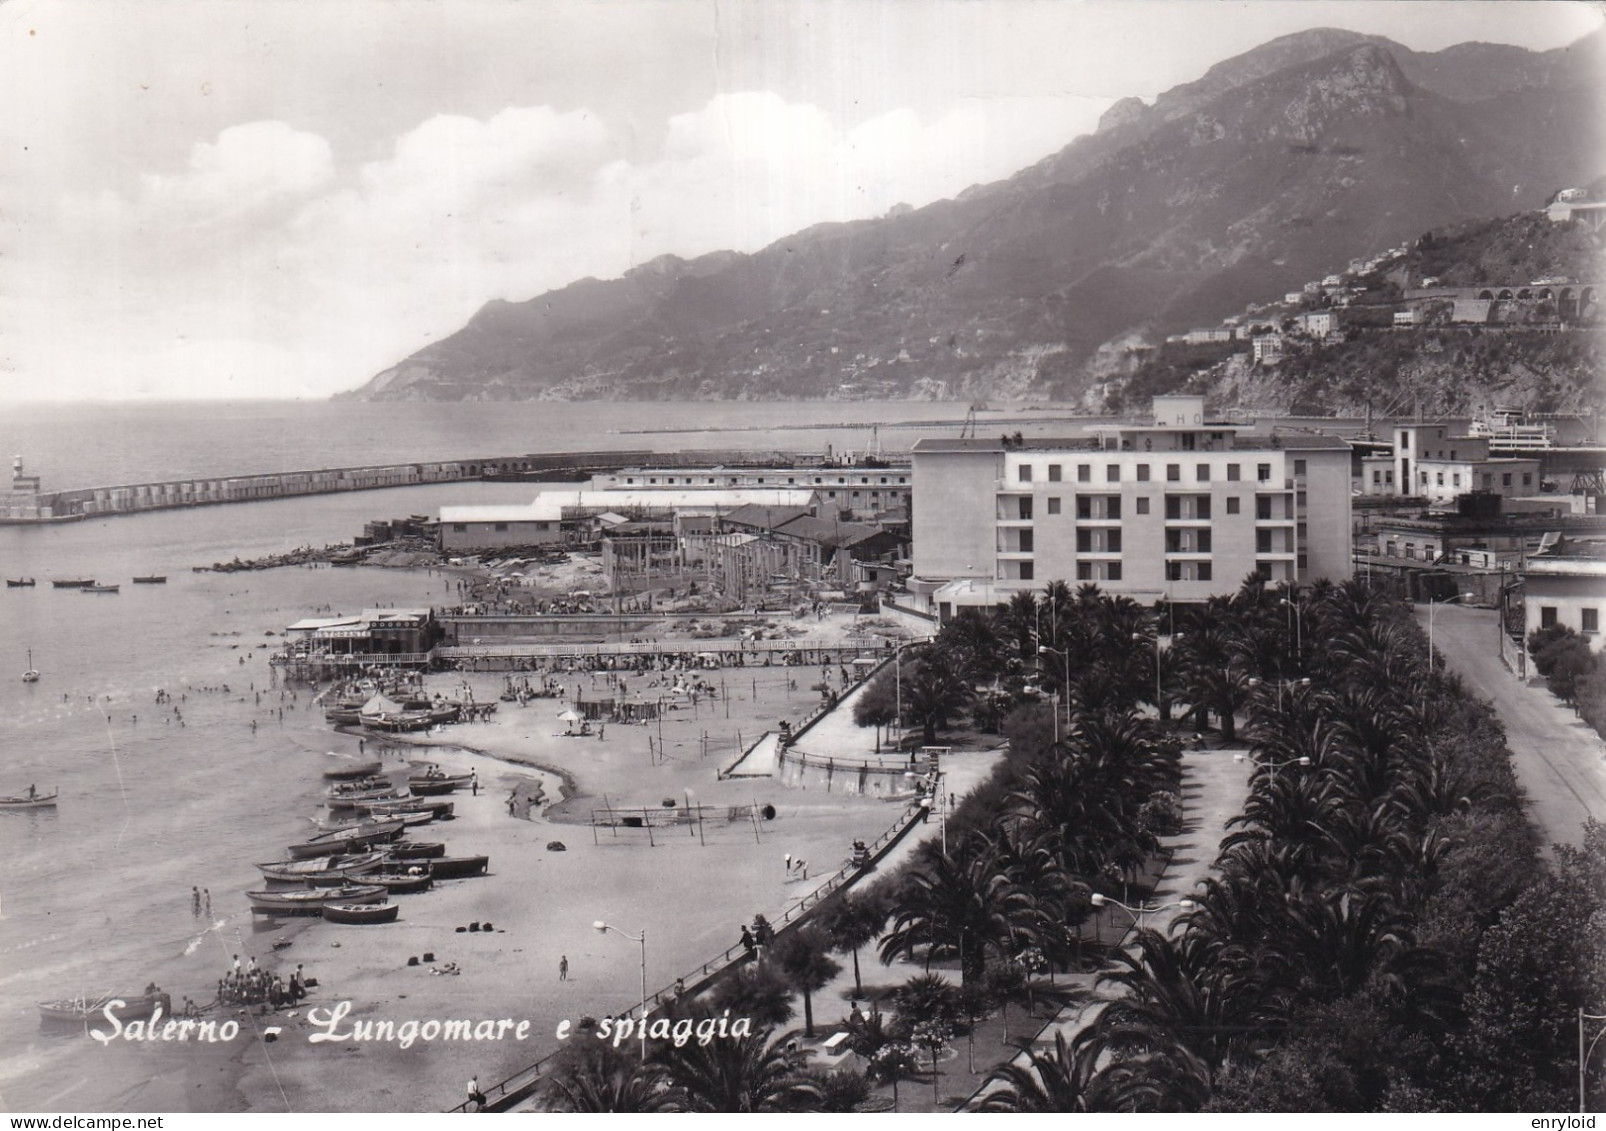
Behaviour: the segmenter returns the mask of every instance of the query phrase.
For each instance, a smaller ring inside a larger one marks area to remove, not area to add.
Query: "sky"
[[[320,397],[355,386],[464,324],[489,299],[524,300],[584,277],[612,278],[662,255],[755,250],[809,225],[879,216],[898,203],[920,206],[1011,175],[1091,130],[1117,98],[1153,96],[1273,37],[1312,27],[1348,27],[1428,51],[1475,39],[1547,51],[1599,28],[1601,3],[1350,0],[796,0],[0,0],[0,401]]]

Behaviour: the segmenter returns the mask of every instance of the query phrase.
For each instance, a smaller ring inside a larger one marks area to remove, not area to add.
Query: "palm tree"
[[[693,1040],[678,1048],[668,1045],[657,1055],[671,1081],[680,1091],[679,1107],[685,1111],[755,1113],[811,1110],[821,1099],[819,1092],[804,1072],[798,1058],[770,1039],[772,1030],[762,1029],[746,1036],[715,1039],[705,1045]]]
[[[997,848],[988,837],[977,835],[978,849],[957,855],[968,846],[952,844],[953,854],[934,852],[926,865],[913,871],[892,905],[893,929],[882,939],[881,956],[884,963],[924,948],[927,960],[955,955],[960,958],[963,981],[969,982],[985,974],[988,950],[1007,954],[1018,940],[1030,941],[1034,897],[1011,880],[999,860]]]
[[[876,753],[880,754],[881,742],[881,728],[897,722],[898,691],[895,685],[896,674],[883,669],[854,702],[853,721],[859,727],[874,726],[876,730]]]
[[[979,1110],[994,1112],[1064,1113],[1096,1110],[1097,1047],[1090,1049],[1090,1030],[1083,1029],[1073,1042],[1067,1042],[1063,1032],[1056,1032],[1053,1052],[1029,1049],[1029,1059],[1025,1066],[1011,1061],[999,1069],[996,1077],[1003,1086],[985,1096]]]
[[[813,1037],[812,993],[825,987],[842,967],[827,954],[833,945],[826,932],[816,925],[809,924],[797,928],[779,937],[773,949],[771,959],[796,990],[804,997],[805,1037]]]
[[[615,1049],[609,1041],[578,1040],[566,1050],[558,1066],[546,1082],[544,1090],[548,1106],[555,1111],[583,1113],[655,1113],[675,1110],[681,1098],[669,1084],[663,1069],[657,1064],[641,1064],[635,1052]]]
[[[831,938],[834,949],[840,953],[851,953],[852,957],[856,992],[862,995],[863,991],[859,959],[859,952],[862,947],[873,942],[879,937],[888,917],[888,910],[879,898],[866,894],[844,893],[823,910],[821,925]]]
[[[965,679],[954,658],[946,649],[933,646],[923,650],[919,655],[912,672],[904,678],[903,705],[907,719],[923,727],[925,744],[935,744],[937,731],[947,726],[949,720],[968,705],[974,695],[973,685]]]

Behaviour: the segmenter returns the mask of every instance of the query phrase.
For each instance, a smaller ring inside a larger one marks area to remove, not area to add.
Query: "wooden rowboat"
[[[430,874],[434,880],[471,877],[485,874],[488,867],[488,856],[484,855],[462,857],[445,857],[429,860]]]
[[[34,578],[11,579],[7,578],[7,586],[11,588],[34,587],[36,583]]]
[[[55,808],[58,796],[58,792],[30,797],[25,796],[15,797],[0,797],[0,811]]]
[[[38,1008],[42,1023],[80,1026],[97,1022],[105,1023],[107,1013],[121,1021],[149,1019],[158,1007],[166,1014],[171,1008],[171,997],[163,991],[150,994],[127,995],[107,994],[91,999],[83,997],[39,1003]]]
[[[392,903],[384,903],[367,905],[334,903],[324,905],[322,909],[323,918],[328,921],[346,924],[369,924],[393,922],[398,918],[399,905]]]
[[[441,842],[400,842],[389,846],[387,855],[390,859],[398,861],[410,861],[441,857],[445,855],[445,845]]]
[[[356,809],[377,819],[388,819],[405,812],[429,811],[438,818],[445,819],[453,816],[455,806],[454,802],[409,797],[401,799],[357,802]]]
[[[313,878],[338,878],[353,877],[378,868],[383,864],[386,854],[378,850],[354,855],[341,854],[257,864],[259,871],[268,879],[295,882]]]
[[[57,579],[51,581],[54,588],[84,588],[95,584],[95,579]]]
[[[116,594],[120,592],[120,586],[116,584],[107,585],[93,584],[80,587],[80,592],[88,594]]]
[[[325,904],[333,902],[355,904],[379,902],[387,898],[386,888],[379,885],[345,885],[338,888],[319,888],[297,891],[250,891],[246,893],[255,914],[318,914]]]
[[[415,875],[404,872],[395,872],[371,873],[364,876],[364,882],[382,885],[391,895],[413,894],[429,890],[432,885],[432,878],[426,869]]]
[[[145,576],[135,576],[133,580],[135,584],[165,584],[167,580],[166,575],[147,575]]]
[[[333,854],[351,854],[369,850],[373,845],[390,841],[400,836],[404,828],[402,821],[392,820],[381,822],[370,822],[324,832],[303,843],[289,846],[287,853],[290,858],[298,860]]]
[[[409,787],[415,795],[424,796],[432,796],[450,794],[466,784],[455,779],[436,779],[432,780],[415,777],[409,779]]]

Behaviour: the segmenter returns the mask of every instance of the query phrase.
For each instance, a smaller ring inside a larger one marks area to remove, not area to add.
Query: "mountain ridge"
[[[1076,396],[1089,384],[1086,362],[1112,338],[1163,333],[1188,319],[1223,315],[1264,294],[1443,223],[1510,211],[1513,198],[1536,208],[1557,189],[1599,173],[1600,84],[1601,32],[1549,53],[1473,43],[1422,55],[1379,37],[1319,28],[1270,41],[1158,96],[1153,105],[1116,103],[1099,128],[1011,177],[917,209],[895,208],[881,218],[815,225],[752,253],[721,251],[688,259],[662,255],[611,280],[583,279],[523,302],[488,301],[461,330],[422,349],[343,397],[355,399],[785,398],[891,396],[938,398]]]

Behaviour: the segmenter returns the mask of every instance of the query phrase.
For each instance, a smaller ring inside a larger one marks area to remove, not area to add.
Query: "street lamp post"
[[[1162,701],[1163,697],[1162,666],[1159,625],[1157,619],[1154,636],[1156,704],[1157,716],[1163,714]],[[1141,642],[1144,638],[1143,633],[1132,633],[1133,642]],[[1172,631],[1171,636],[1172,643],[1182,638],[1183,634]]]
[[[1437,604],[1449,604],[1457,602],[1473,594],[1458,592],[1456,595],[1441,602],[1430,599],[1429,638],[1430,664],[1434,648],[1434,615]]]
[[[603,921],[599,920],[592,923],[593,928],[600,933],[604,934],[609,931],[613,931],[632,941],[639,942],[641,949],[640,972],[641,988],[641,1040],[640,1056],[643,1064],[646,1060],[647,1012],[646,935],[644,927],[639,935],[632,935]]]
[[[1294,630],[1296,649],[1295,648],[1296,661],[1302,662],[1302,613],[1298,603],[1287,598],[1283,598],[1280,603],[1289,609],[1291,614],[1292,626]]]
[[[1160,905],[1150,906],[1142,900],[1136,908],[1130,907],[1125,903],[1099,893],[1092,893],[1090,901],[1094,907],[1117,906],[1129,914],[1140,931],[1144,929],[1144,919],[1146,915],[1176,907],[1185,912],[1195,911],[1199,905],[1191,899],[1184,899]]]
[[[1061,657],[1064,663],[1065,683],[1065,703],[1067,710],[1067,731],[1071,724],[1071,685],[1069,656],[1067,651],[1062,650],[1039,644],[1038,649],[1039,655],[1052,653]],[[1057,732],[1057,710],[1055,714],[1056,741],[1058,741]]]
[[[1284,687],[1308,687],[1311,682],[1309,677],[1292,680],[1277,679],[1278,699],[1278,709],[1280,714],[1283,708],[1283,693]],[[1259,686],[1263,681],[1257,677],[1253,677],[1248,680],[1249,686],[1254,687]]]
[[[1255,759],[1255,765],[1268,769],[1271,780],[1275,782],[1277,769],[1295,765],[1303,767],[1308,767],[1313,764],[1311,758],[1306,755],[1296,758],[1278,762],[1263,762]],[[1240,763],[1247,760],[1244,753],[1240,752],[1233,755],[1235,761]]]

